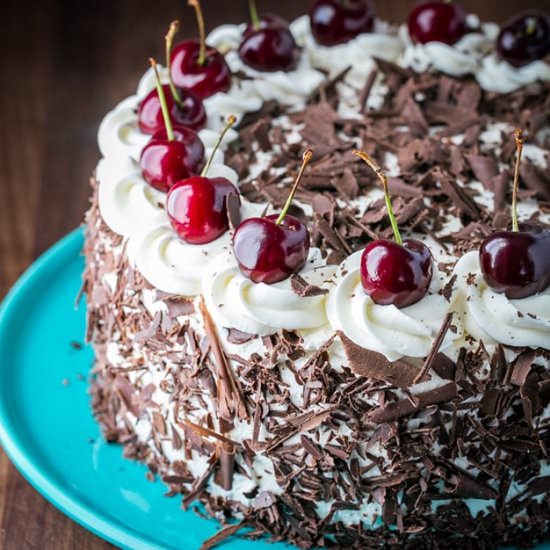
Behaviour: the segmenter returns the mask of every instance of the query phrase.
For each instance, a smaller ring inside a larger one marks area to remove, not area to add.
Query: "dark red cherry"
[[[233,239],[233,249],[241,272],[255,283],[262,283],[271,284],[285,279],[297,272],[304,266],[308,256],[310,245],[310,236],[307,227],[299,220],[287,214],[280,224],[276,223],[278,215],[270,215],[262,218],[250,218],[241,223],[236,230]]]
[[[330,46],[346,42],[363,33],[372,32],[374,23],[374,10],[365,0],[318,0],[313,5],[310,11],[310,22],[312,34],[317,42],[322,45]]]
[[[227,91],[231,85],[231,73],[223,55],[214,48],[207,47],[205,60],[203,64],[199,64],[200,42],[195,40],[188,40],[175,45],[171,55],[171,72],[173,80],[176,86],[190,89],[199,99],[204,99],[219,92]]]
[[[280,28],[264,28],[253,32],[244,39],[239,47],[239,55],[243,62],[254,69],[260,71],[265,71],[290,70],[295,66],[297,55],[297,50],[296,43],[291,33],[288,29]]]
[[[390,240],[376,240],[369,243],[362,253],[360,268],[362,285],[365,291],[375,303],[383,305],[394,305],[401,308],[414,304],[423,298],[426,294],[432,278],[433,261],[431,252],[425,244],[417,240],[409,239],[403,241],[402,245]]]
[[[161,191],[167,192],[175,183],[199,172],[204,162],[204,147],[196,132],[188,128],[182,127],[173,127],[174,140],[169,140],[165,129],[158,130],[143,149],[140,158],[140,164],[144,179],[152,186]]]
[[[466,13],[460,6],[452,2],[436,1],[428,1],[415,6],[408,16],[408,26],[409,34],[413,42],[424,44],[435,41],[453,45],[467,33]]]
[[[260,16],[257,26],[256,26],[251,22],[248,23],[243,33],[243,38],[247,38],[251,34],[256,31],[261,29],[270,28],[288,29],[289,26],[287,21],[283,18],[275,14],[266,13]]]
[[[512,65],[518,67],[528,64],[536,60],[541,59],[550,53],[550,16],[541,12],[532,11],[517,16],[510,20],[503,26],[497,39],[496,44],[498,55]]]
[[[206,113],[202,101],[189,90],[180,88],[178,91],[181,103],[181,107],[177,104],[173,98],[169,85],[163,85],[163,87],[171,120],[174,125],[188,127],[194,130],[199,130],[206,124]],[[159,130],[165,128],[161,105],[158,95],[157,90],[153,89],[143,100],[138,107],[138,124],[141,131],[147,134],[153,134]]]
[[[172,226],[180,238],[189,244],[203,244],[211,242],[223,235],[229,228],[228,205],[232,195],[240,205],[240,195],[236,187],[227,179],[223,177],[211,178],[200,176],[194,176],[178,182],[168,192],[166,204],[167,213]]]
[[[547,288],[550,284],[550,231],[543,229],[526,226],[522,226],[520,231],[500,231],[491,235],[484,240],[480,249],[480,266],[486,282],[496,293],[503,293],[509,298],[515,299],[524,298],[540,292]]]

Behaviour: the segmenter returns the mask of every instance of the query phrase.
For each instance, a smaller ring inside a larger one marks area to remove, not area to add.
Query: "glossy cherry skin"
[[[243,33],[243,38],[247,38],[251,34],[258,30],[268,28],[273,28],[288,29],[289,26],[287,21],[281,17],[274,14],[267,13],[260,16],[259,26],[255,28],[251,22],[248,23]]]
[[[173,125],[189,127],[194,130],[199,130],[206,124],[206,113],[202,101],[189,90],[180,88],[178,91],[182,104],[182,108],[174,101],[169,85],[163,85],[163,88],[171,120]],[[138,108],[138,124],[141,131],[147,134],[153,134],[165,127],[160,101],[158,95],[157,90],[153,89],[142,101]]]
[[[255,283],[261,283],[272,284],[286,279],[291,275],[300,271],[305,264],[308,256],[310,245],[310,236],[307,227],[295,217],[287,214],[279,226],[275,223],[279,215],[270,215],[259,218],[250,218],[241,223],[236,230],[233,237],[233,249],[241,272]]]
[[[418,5],[410,12],[408,19],[408,26],[409,34],[413,42],[424,44],[432,41],[442,42],[450,45],[454,44],[467,33],[466,13],[461,7],[456,4],[451,2],[435,1],[429,1]]]
[[[291,33],[288,29],[280,28],[264,28],[253,32],[244,39],[239,47],[239,55],[243,62],[247,65],[258,71],[275,71],[279,70],[286,71],[291,69],[295,66],[297,55],[297,48],[296,43]]]
[[[509,298],[515,299],[524,298],[540,292],[547,288],[550,283],[550,231],[544,229],[522,226],[518,232],[506,231],[500,231],[491,235],[484,240],[480,248],[480,266],[486,282],[496,293],[503,293]]]
[[[420,300],[426,295],[432,278],[433,262],[432,254],[427,246],[418,240],[409,239],[403,241],[402,246],[391,240],[376,240],[369,243],[362,253],[360,265],[361,282],[365,291],[375,303],[382,305],[394,305],[401,308],[414,304]]]
[[[362,33],[372,32],[374,23],[374,10],[368,3],[362,0],[318,0],[313,5],[310,11],[310,23],[312,33],[318,44],[329,46],[347,42]]]
[[[200,172],[204,159],[204,147],[196,132],[184,127],[173,127],[175,140],[169,141],[165,129],[156,132],[151,139],[143,149],[140,158],[140,164],[144,179],[152,186],[161,191],[166,192],[178,181]]]
[[[231,73],[223,55],[214,48],[207,47],[205,61],[203,65],[198,64],[200,48],[200,42],[192,39],[178,44],[173,48],[171,55],[171,75],[176,86],[190,89],[199,99],[204,99],[217,93],[227,91],[231,85]]]
[[[234,195],[240,205],[240,195],[238,190],[228,179],[221,177],[213,178],[194,176],[178,182],[168,192],[166,204],[166,210],[172,226],[180,238],[184,241],[191,244],[204,244],[214,241],[226,232],[229,228],[228,203],[230,195]]]
[[[538,12],[528,12],[517,16],[506,23],[502,28],[497,39],[496,44],[498,55],[512,65],[518,67],[528,64],[536,60],[541,59],[550,53],[550,17],[544,13]]]

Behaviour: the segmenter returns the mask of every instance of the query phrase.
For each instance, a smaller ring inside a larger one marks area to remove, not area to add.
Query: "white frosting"
[[[360,278],[360,262],[362,250],[352,255],[340,265],[337,274],[335,287],[330,292],[327,304],[328,317],[333,328],[342,332],[359,346],[384,354],[388,360],[394,361],[402,357],[424,357],[428,355],[434,340],[449,309],[449,304],[439,292],[440,284],[434,265],[434,275],[427,295],[418,302],[410,306],[400,309],[392,305],[377,305],[363,290]],[[440,349],[445,352],[459,335],[449,331]]]
[[[100,183],[98,193],[98,197],[101,214],[106,224],[115,232],[126,237],[144,229],[144,227],[152,227],[167,220],[164,205],[166,195],[152,187],[143,179],[138,165],[128,157],[119,159],[110,156],[100,161],[96,170],[96,177]]]
[[[408,28],[405,24],[400,27],[400,35],[405,45],[404,51],[400,63],[404,66],[409,66],[418,72],[423,72],[429,69],[435,69],[454,76],[459,76],[467,74],[476,74],[480,66],[481,59],[492,48],[498,32],[498,26],[493,24],[485,24],[480,27],[480,32],[469,32],[453,45],[434,41],[423,44],[413,43],[408,32]],[[477,26],[478,20],[470,22]]]
[[[263,101],[275,100],[284,105],[299,107],[325,79],[324,75],[313,67],[306,52],[300,52],[296,68],[290,71],[275,71],[271,72],[257,71],[243,63],[239,56],[237,49],[242,39],[243,25],[225,25],[214,30],[208,37],[208,43],[226,51],[226,60],[232,72],[241,72],[250,76],[253,80],[245,81],[239,86],[234,86],[235,90],[229,90],[232,100],[247,107],[245,113],[258,109],[246,103],[254,96],[260,100],[260,106]]]
[[[220,255],[211,265],[204,279],[202,292],[209,310],[217,325],[222,327],[235,328],[248,333],[264,335],[273,333],[280,329],[313,329],[327,324],[325,305],[326,296],[300,297],[292,289],[290,279],[273,284],[254,283],[241,273],[233,255],[228,253]],[[329,280],[335,269],[329,266],[324,267],[318,249],[312,249],[305,267],[300,274],[304,279],[314,285],[326,287]]]
[[[129,252],[133,258],[138,269],[148,282],[157,288],[167,292],[187,296],[194,296],[200,294],[202,280],[208,263],[225,249],[230,248],[230,236],[228,232],[216,240],[205,245],[196,245],[188,244],[178,238],[169,224],[163,224],[143,233],[131,241]]]
[[[373,33],[364,33],[345,43],[329,47],[317,44],[311,33],[309,16],[301,16],[291,24],[291,29],[299,44],[304,48],[312,66],[328,71],[330,77],[334,77],[343,70],[350,68],[344,80],[358,90],[363,88],[369,74],[375,66],[373,59],[374,56],[390,61],[398,61],[403,49],[403,43],[397,35],[391,33],[387,24],[377,21]]]
[[[227,232],[215,241],[202,245],[187,244],[179,238],[169,224],[165,221],[155,226],[147,228],[130,239],[128,246],[128,253],[138,269],[148,282],[156,288],[165,292],[187,296],[196,296],[200,294],[202,281],[205,276],[209,264],[224,251],[229,251],[231,247],[231,234]],[[248,217],[259,214],[262,207],[243,200],[241,211],[242,217]],[[219,170],[230,169],[222,165],[212,165],[212,177],[220,175]]]
[[[515,67],[500,59],[494,53],[484,59],[480,68],[476,76],[480,84],[485,90],[503,93],[507,93],[512,92],[524,86],[537,81],[550,81],[550,65],[542,60],[535,61],[522,67]]]
[[[455,294],[453,298],[454,307],[461,313],[466,331],[475,338],[483,341],[488,344],[500,343],[506,345],[550,349],[550,288],[539,294],[520,299],[509,299],[505,295],[494,292],[486,283],[480,268],[478,251],[468,253],[460,259],[455,268],[457,279]]]

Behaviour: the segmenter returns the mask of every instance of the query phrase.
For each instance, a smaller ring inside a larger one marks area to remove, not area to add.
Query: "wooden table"
[[[163,37],[169,20],[180,18],[184,22],[184,33],[194,34],[193,14],[183,0],[114,0],[44,1],[4,0],[2,9],[0,84],[0,299],[36,256],[81,222],[89,195],[88,178],[99,158],[95,135],[101,118],[118,101],[134,92],[138,79],[147,67],[149,55],[163,56]],[[98,550],[112,547],[71,521],[48,503],[25,482],[0,449],[0,548],[7,550],[39,549],[44,550]],[[462,0],[462,6],[478,12],[483,19],[501,21],[523,8],[541,8],[550,11],[550,0],[482,2]],[[208,27],[246,19],[246,1],[230,2],[220,0],[203,0]],[[385,0],[379,3],[378,13],[385,18],[401,22],[413,3],[403,0]],[[310,4],[309,0],[278,0],[276,10],[288,19],[304,12]],[[269,2],[259,0],[260,8]]]

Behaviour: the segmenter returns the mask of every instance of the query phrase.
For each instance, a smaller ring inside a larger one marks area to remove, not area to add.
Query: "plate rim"
[[[136,550],[162,550],[163,548],[146,537],[120,523],[116,524],[106,515],[67,493],[61,484],[36,464],[24,443],[18,435],[10,418],[10,413],[5,401],[0,399],[0,445],[13,465],[32,487],[48,501],[68,517],[100,538],[125,549]],[[75,252],[80,252],[84,243],[82,226],[73,230],[41,254],[22,274],[7,293],[0,304],[0,347],[2,343],[3,326],[17,313],[17,307],[34,281],[40,278],[43,272],[57,265],[65,263],[69,258],[74,257]]]

